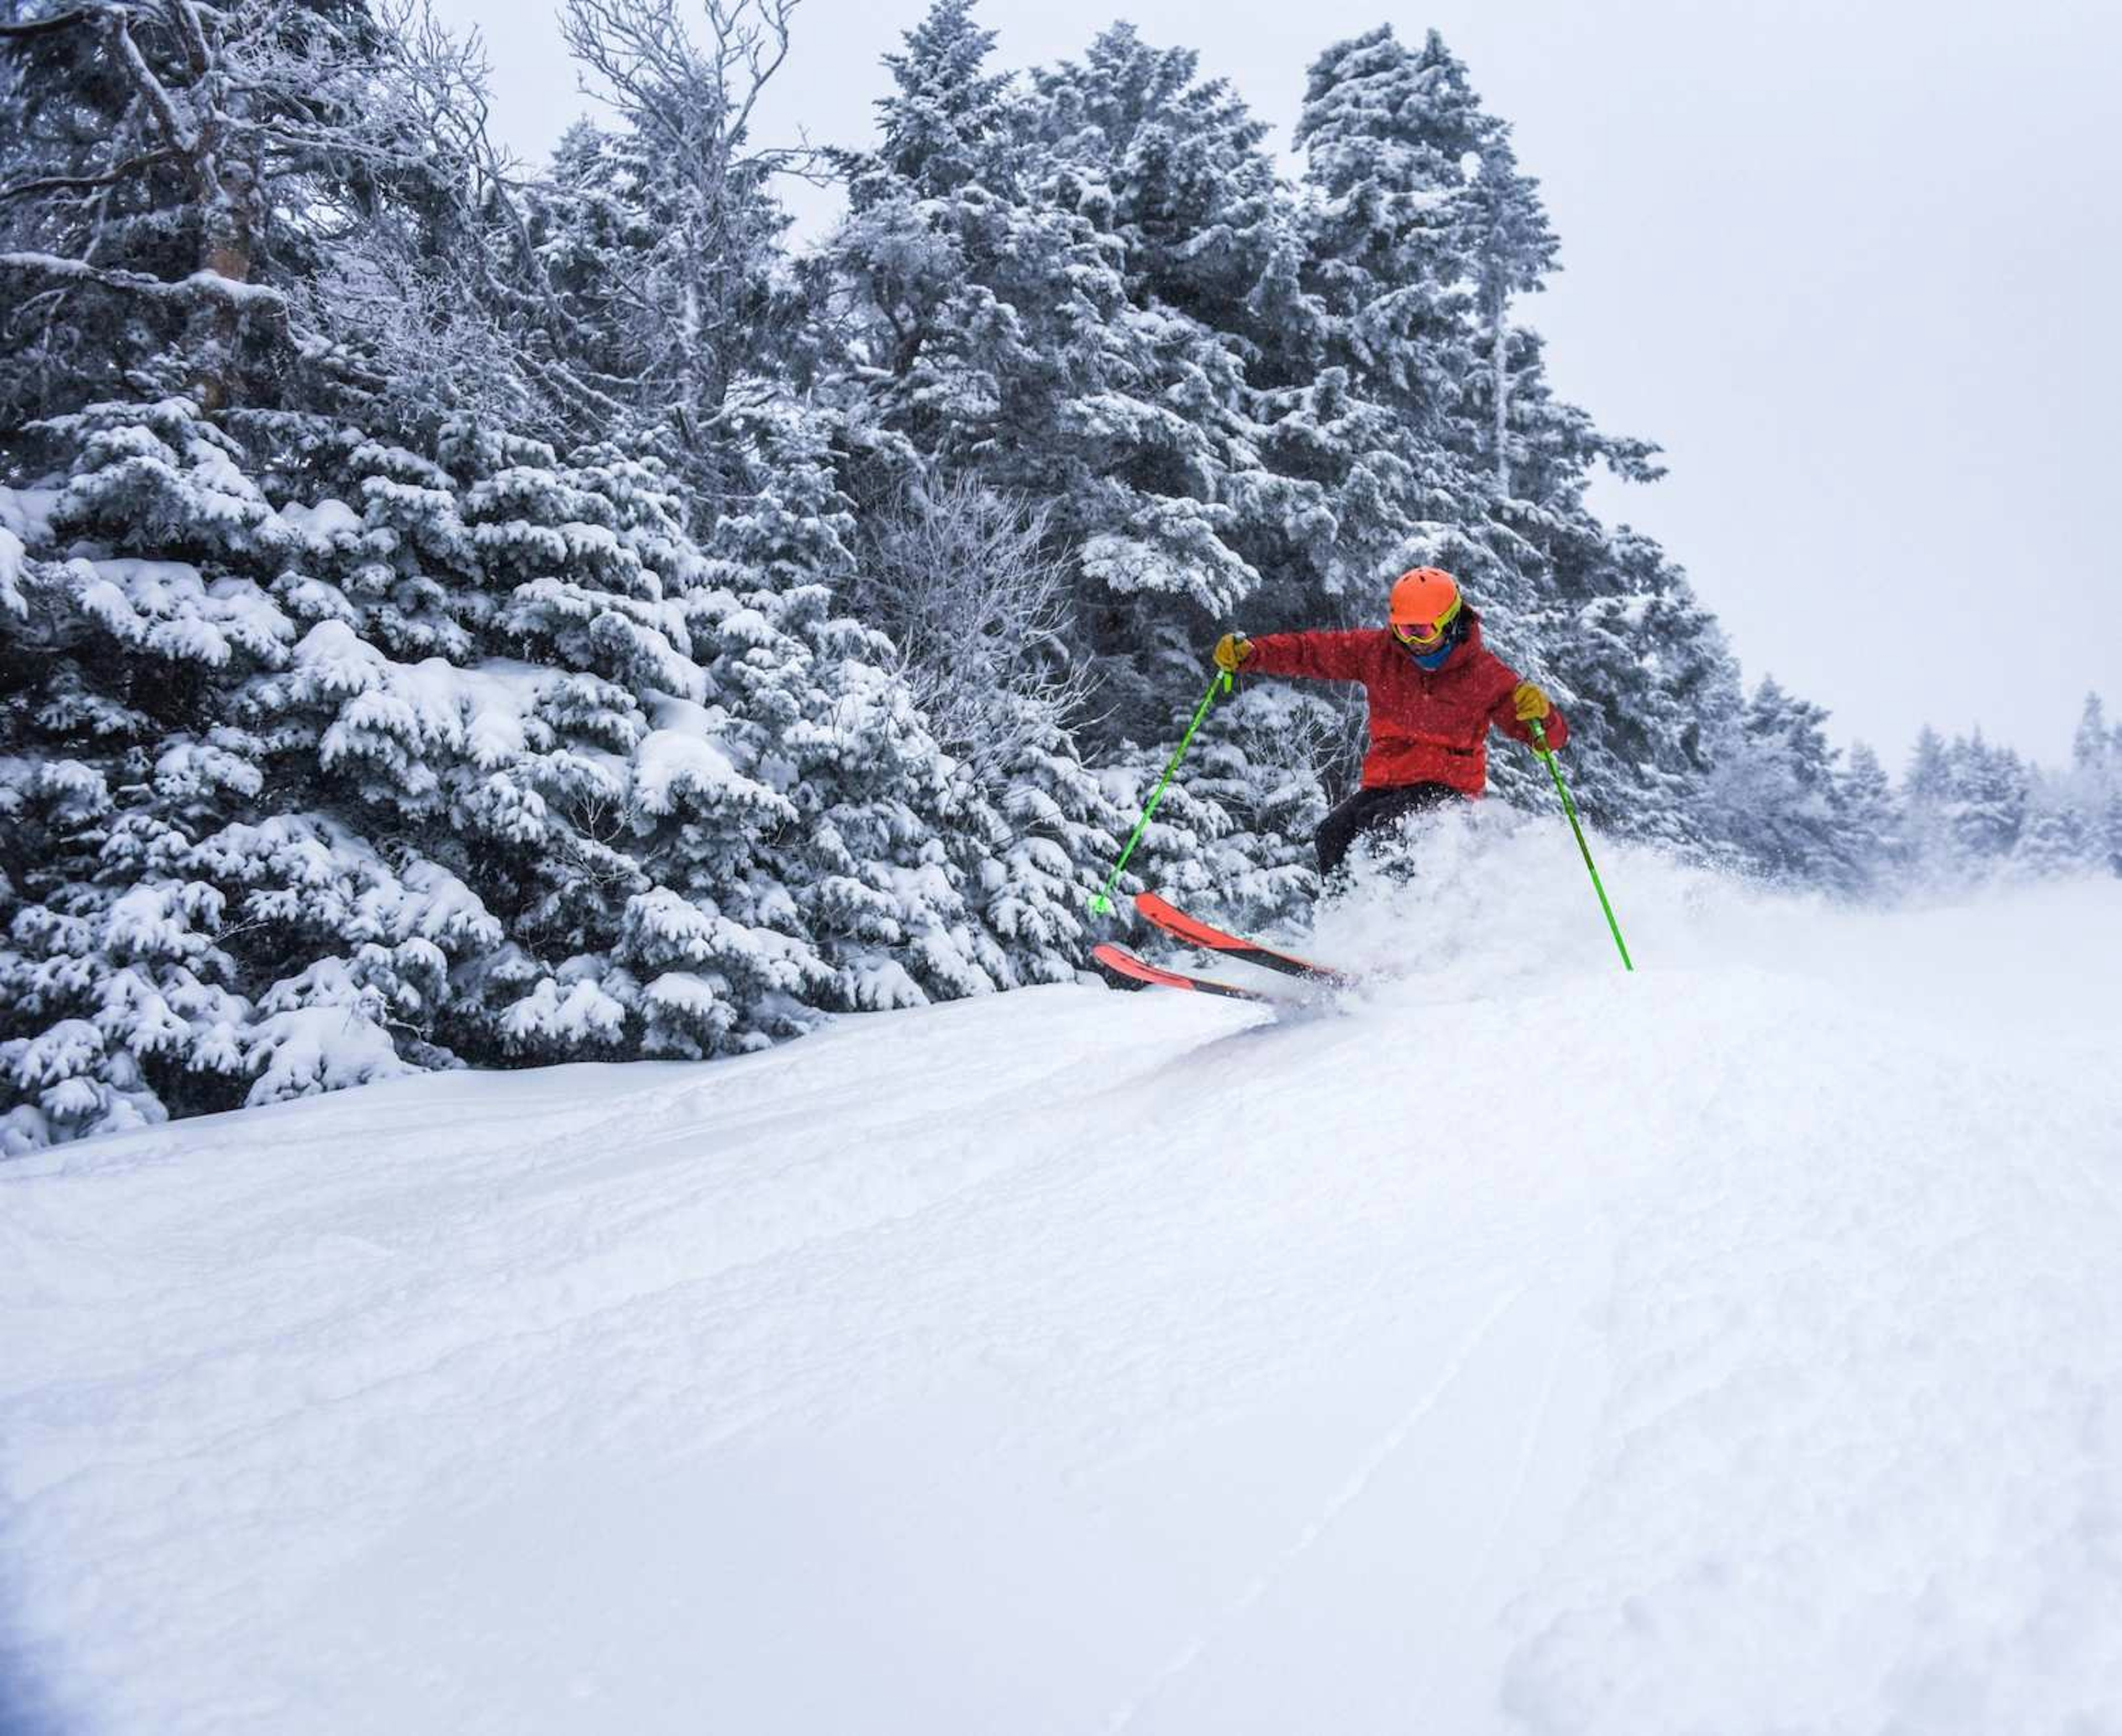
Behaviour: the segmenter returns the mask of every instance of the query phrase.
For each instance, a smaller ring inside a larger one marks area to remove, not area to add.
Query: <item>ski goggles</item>
[[[1461,601],[1455,597],[1450,606],[1438,619],[1431,622],[1392,622],[1392,631],[1402,643],[1425,649],[1434,649],[1442,642],[1450,626],[1460,613]]]

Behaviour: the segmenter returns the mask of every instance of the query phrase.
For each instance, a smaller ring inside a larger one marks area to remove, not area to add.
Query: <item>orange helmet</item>
[[[1390,596],[1389,620],[1395,635],[1411,643],[1430,647],[1437,644],[1463,606],[1463,599],[1456,579],[1440,569],[1423,567],[1409,571],[1395,583]]]

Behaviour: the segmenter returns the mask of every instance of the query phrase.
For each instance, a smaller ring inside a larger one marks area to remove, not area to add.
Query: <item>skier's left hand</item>
[[[1531,682],[1521,682],[1515,690],[1513,698],[1516,718],[1521,723],[1545,719],[1554,709],[1546,695],[1539,686]]]

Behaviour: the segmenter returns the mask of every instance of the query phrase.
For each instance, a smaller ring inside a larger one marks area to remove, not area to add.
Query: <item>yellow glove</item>
[[[1217,667],[1227,673],[1235,673],[1253,653],[1254,647],[1242,634],[1227,633],[1219,640],[1213,649],[1213,658]]]
[[[1552,710],[1550,701],[1540,688],[1531,682],[1521,682],[1515,690],[1513,695],[1516,717],[1521,722],[1527,723],[1536,720],[1545,720]]]

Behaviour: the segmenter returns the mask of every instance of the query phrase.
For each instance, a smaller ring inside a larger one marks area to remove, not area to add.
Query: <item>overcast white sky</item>
[[[1601,510],[1656,535],[1723,619],[1750,680],[1766,671],[1833,709],[1837,737],[1871,739],[1897,768],[1921,721],[1951,732],[1976,725],[2051,764],[2061,760],[2088,687],[2122,709],[2122,567],[2101,534],[2115,507],[2122,344],[2113,311],[2122,252],[2121,3],[2099,0],[1438,0],[1417,7],[1357,0],[1233,5],[1204,0],[1122,0],[1082,12],[1032,0],[984,0],[1003,67],[1073,57],[1111,17],[1129,17],[1152,43],[1197,48],[1204,74],[1228,77],[1287,145],[1309,63],[1328,44],[1388,21],[1410,42],[1434,26],[1465,61],[1489,107],[1515,124],[1521,162],[1540,179],[1563,247],[1563,274],[1521,314],[1546,333],[1559,383],[1609,428],[1659,440],[1672,474],[1649,489],[1601,485]],[[886,78],[879,58],[926,10],[922,0],[809,0],[761,133],[774,141],[865,142]],[[520,153],[539,157],[584,104],[547,8],[500,0],[437,0],[445,20],[481,27],[495,73],[497,124]]]

